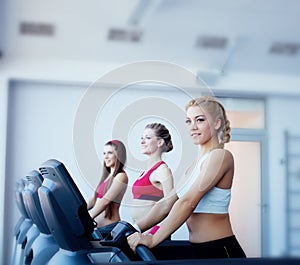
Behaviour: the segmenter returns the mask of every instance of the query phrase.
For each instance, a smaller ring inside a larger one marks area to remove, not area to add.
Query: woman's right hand
[[[149,234],[144,234],[136,232],[135,233],[127,237],[127,241],[131,249],[135,252],[137,246],[139,245],[143,245],[147,247],[151,248],[152,244],[153,236]]]

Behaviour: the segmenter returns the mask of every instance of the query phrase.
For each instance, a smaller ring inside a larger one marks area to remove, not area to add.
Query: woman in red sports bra
[[[139,231],[145,231],[151,228],[150,233],[155,233],[155,225],[166,216],[177,198],[174,188],[172,172],[167,165],[162,159],[162,153],[171,151],[173,147],[171,136],[167,128],[163,124],[157,123],[151,123],[146,126],[141,139],[141,152],[148,157],[146,169],[134,183],[132,187],[133,201],[131,209],[131,215],[134,222],[134,227]]]
[[[124,145],[121,141],[117,140],[113,140],[108,142],[104,145],[104,151],[103,153],[104,157],[103,170],[101,178],[93,197],[87,202],[87,207],[91,216],[97,222],[97,227],[101,227],[113,224],[120,220],[120,216],[119,212],[120,204],[122,200],[127,187],[128,179],[126,172],[124,170],[124,165],[126,161],[126,150]]]

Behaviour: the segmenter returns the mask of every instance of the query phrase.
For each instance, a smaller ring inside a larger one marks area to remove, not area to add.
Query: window
[[[230,122],[232,128],[255,129],[265,129],[265,103],[263,99],[254,99],[232,98],[218,98],[225,108],[226,109],[228,118]]]

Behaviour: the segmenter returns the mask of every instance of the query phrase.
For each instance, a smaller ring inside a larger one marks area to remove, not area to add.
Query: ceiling
[[[196,66],[200,69],[209,69],[224,72],[233,70],[238,71],[248,71],[295,75],[300,75],[300,31],[298,27],[300,20],[299,16],[300,8],[300,1],[296,0],[225,0],[212,0],[208,1],[200,0],[156,0],[152,1],[141,0],[136,2],[136,6],[129,9],[127,24],[119,25],[120,28],[136,31],[137,38],[135,40],[141,46],[136,48],[136,54],[132,51],[131,56],[138,58],[139,56],[158,57]],[[120,44],[127,40],[118,37],[109,39],[109,43],[114,41]],[[117,53],[118,57],[123,58],[122,53]]]
[[[23,2],[12,0],[6,2],[4,7],[9,11],[5,13],[6,20],[13,30],[6,33],[6,41],[4,45],[4,53],[16,56],[52,56],[58,58],[124,63],[140,60],[167,60],[188,67],[194,70],[216,76],[239,72],[244,73],[254,73],[275,76],[279,75],[295,78],[300,78],[300,0],[153,0],[114,0],[106,1],[92,0],[87,4],[68,0],[49,2],[41,4],[34,0]],[[30,33],[30,23],[46,23],[46,31],[34,32],[42,35],[48,32],[54,35],[52,41],[33,38],[25,38],[26,34]],[[14,32],[17,27],[19,22],[19,38]],[[20,8],[15,8],[17,1]]]

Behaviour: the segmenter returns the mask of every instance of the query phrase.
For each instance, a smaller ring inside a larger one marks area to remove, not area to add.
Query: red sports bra
[[[164,197],[163,192],[163,191],[154,186],[150,181],[150,176],[154,170],[155,170],[161,165],[166,163],[163,161],[161,161],[157,163],[148,171],[140,178],[135,181],[132,188],[133,198],[136,199],[148,200],[157,201]]]

